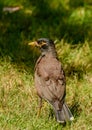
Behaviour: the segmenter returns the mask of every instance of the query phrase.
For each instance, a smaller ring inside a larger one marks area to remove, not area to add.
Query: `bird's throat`
[[[47,57],[52,57],[57,58],[57,54],[54,48],[48,48],[50,49],[45,50],[47,49],[43,50],[45,49],[41,49],[42,57],[43,55]]]

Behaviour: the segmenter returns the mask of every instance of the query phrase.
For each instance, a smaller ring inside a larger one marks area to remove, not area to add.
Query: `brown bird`
[[[36,41],[28,44],[31,45],[39,47],[41,51],[41,55],[37,61],[35,68],[35,85],[37,92],[38,95],[40,99],[40,109],[42,106],[42,99],[44,99],[51,104],[54,110],[56,118],[58,122],[63,123],[67,121],[72,121],[74,118],[66,103],[65,102],[66,88],[66,84],[65,75],[60,61],[58,60],[56,51],[55,46],[53,41],[46,38],[41,38]]]

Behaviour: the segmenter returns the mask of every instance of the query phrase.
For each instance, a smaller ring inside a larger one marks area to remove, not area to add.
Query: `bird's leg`
[[[40,96],[38,100],[40,101],[38,101],[39,103],[38,108],[37,117],[39,117],[41,112],[42,104],[42,98]]]

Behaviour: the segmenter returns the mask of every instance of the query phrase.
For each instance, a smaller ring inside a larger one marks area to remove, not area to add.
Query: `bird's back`
[[[60,61],[53,57],[46,57],[44,56],[40,61],[37,66],[36,69],[38,74],[45,78],[48,76],[51,78],[52,77],[56,79],[62,77],[63,79],[64,76],[63,69],[60,62],[58,62]]]
[[[40,96],[50,101],[52,101],[54,99],[58,100],[62,100],[62,99],[65,94],[65,78],[63,70],[61,66],[61,63],[56,59],[58,58],[52,57],[47,57],[46,56],[42,57],[39,61],[38,59],[38,62],[36,66],[35,77],[35,82],[36,80],[35,85],[36,87]]]

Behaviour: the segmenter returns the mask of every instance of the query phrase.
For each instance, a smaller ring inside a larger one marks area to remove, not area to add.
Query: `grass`
[[[66,73],[67,85],[67,94],[66,98],[67,102],[70,107],[75,119],[72,123],[67,123],[65,127],[57,123],[51,113],[52,113],[51,107],[48,103],[44,101],[43,104],[43,108],[41,114],[39,118],[37,118],[37,106],[38,102],[37,97],[34,86],[33,75],[31,71],[27,71],[25,64],[21,63],[21,64],[22,65],[18,66],[14,63],[13,63],[8,59],[7,58],[1,59],[0,70],[0,101],[0,129],[3,130],[20,130],[18,129],[25,130],[36,130],[34,129],[43,130],[58,130],[62,129],[67,130],[74,130],[72,129],[79,130],[77,129],[91,130],[92,128],[92,113],[91,115],[92,109],[92,91],[91,87],[92,83],[92,71],[90,71],[91,66],[92,68],[91,62],[92,58],[91,60],[92,54],[89,52],[91,51],[89,47],[88,42],[85,42],[83,46],[77,45],[77,47],[74,47],[68,44],[63,41],[60,41],[62,42],[56,44],[57,52],[58,52],[59,58],[63,63],[64,68]]]
[[[45,1],[40,0],[40,2],[29,0],[27,2],[23,0],[16,1],[4,0],[6,1],[0,0],[0,6],[2,10],[6,6],[19,6],[24,7],[20,11],[12,13],[4,12],[0,9],[0,26],[1,30],[0,35],[0,130],[61,130],[92,130],[92,69],[92,39],[91,37],[92,31],[90,31],[92,28],[92,21],[91,23],[92,17],[91,12],[92,6],[86,2],[81,1],[83,0],[73,2],[70,0],[64,2],[63,0],[59,0],[59,3],[55,0],[51,3],[50,1]],[[34,66],[39,54],[38,50],[28,47],[27,43],[31,40],[35,39],[40,37],[50,37],[56,41],[56,47],[59,59],[63,65],[65,71],[67,84],[67,91],[66,100],[74,116],[75,120],[72,122],[67,122],[65,126],[63,126],[56,122],[54,114],[51,107],[47,102],[43,101],[43,107],[39,118],[37,116],[38,102],[38,98],[34,86]]]

